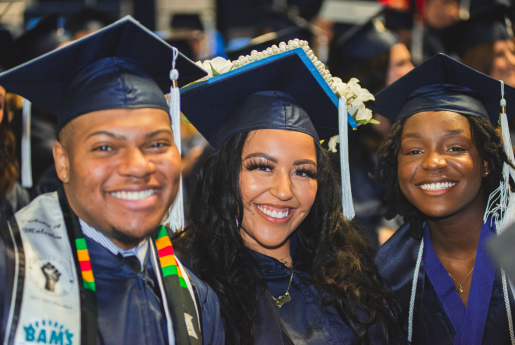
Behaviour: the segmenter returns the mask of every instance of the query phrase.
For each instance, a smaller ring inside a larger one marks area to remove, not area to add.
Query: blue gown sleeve
[[[202,314],[202,322],[203,344],[206,345],[225,345],[225,334],[223,322],[220,313],[220,309],[218,297],[211,287],[194,275],[188,268],[187,270],[196,288],[200,304],[199,308]]]
[[[7,290],[7,255],[4,240],[2,236],[0,236],[0,341],[3,343],[6,331],[6,326],[10,305],[8,301]]]

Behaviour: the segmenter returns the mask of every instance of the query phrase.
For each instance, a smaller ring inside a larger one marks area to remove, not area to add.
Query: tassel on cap
[[[23,99],[22,116],[22,127],[21,150],[21,182],[23,187],[27,188],[31,188],[33,185],[32,175],[31,158],[31,102],[25,98]]]
[[[511,193],[509,181],[510,175],[514,181],[515,179],[515,170],[505,163],[503,165],[503,177],[498,188],[490,194],[484,218],[484,223],[490,215],[495,223],[498,234],[502,233],[507,227],[507,226],[515,221],[515,193]],[[501,84],[501,100],[500,102],[501,110],[499,122],[501,128],[504,150],[509,161],[514,164],[515,160],[510,136],[506,111],[506,101],[504,97],[504,82],[500,80]]]
[[[347,103],[345,97],[340,95],[339,102],[339,134],[340,152],[341,174],[342,200],[343,214],[346,219],[351,220],[355,217],[355,213],[353,205],[350,177],[349,161],[348,154],[349,147],[348,146],[348,122]]]
[[[177,57],[179,54],[177,49],[173,47],[173,55],[172,68],[170,72],[170,78],[172,82],[169,101],[172,130],[174,138],[174,142],[180,154],[182,154],[181,141],[180,118],[181,118],[180,107],[180,90],[178,86],[179,71],[175,67]],[[165,223],[169,225],[170,229],[174,232],[183,229],[185,224],[184,215],[183,194],[182,179],[182,175],[181,173],[178,192],[169,212],[168,218]]]

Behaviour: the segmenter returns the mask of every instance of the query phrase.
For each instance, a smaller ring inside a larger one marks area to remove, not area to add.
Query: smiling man
[[[170,88],[169,76],[172,65],[181,72],[180,85],[202,78],[205,73],[171,47],[129,17],[54,52],[0,75],[0,83],[58,116],[59,138],[53,149],[57,173],[64,187],[57,192],[40,196],[10,219],[0,232],[0,337],[4,344],[224,344],[224,337],[217,297],[207,285],[183,268],[175,257],[166,229],[160,225],[179,190],[181,158],[174,140],[168,106],[164,95]]]

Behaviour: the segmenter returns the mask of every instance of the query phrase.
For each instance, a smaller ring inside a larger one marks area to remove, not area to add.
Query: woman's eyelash
[[[308,177],[312,179],[316,179],[317,177],[317,171],[313,169],[305,168],[299,168],[294,172],[298,175],[300,175],[304,174]]]
[[[245,164],[245,168],[248,170],[254,170],[258,169],[263,170],[268,168],[269,169],[273,169],[273,165],[268,162],[269,161],[254,160],[252,161],[250,161]]]

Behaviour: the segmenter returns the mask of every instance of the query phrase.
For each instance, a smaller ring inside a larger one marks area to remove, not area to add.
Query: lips
[[[438,182],[434,183],[427,183],[419,185],[420,188],[426,190],[442,190],[450,188],[455,185],[456,185],[456,182]]]
[[[290,209],[288,208],[279,208],[273,207],[266,205],[257,205],[257,208],[267,215],[273,218],[281,219],[285,218],[289,215]]]
[[[153,188],[149,188],[149,189],[138,191],[119,191],[111,192],[110,195],[118,199],[124,200],[137,201],[149,198],[150,197],[155,194],[155,189]]]
[[[278,224],[283,224],[289,221],[292,217],[296,210],[296,208],[287,207],[283,206],[281,207],[278,205],[259,204],[255,204],[256,208],[258,214],[266,220],[271,223]]]

